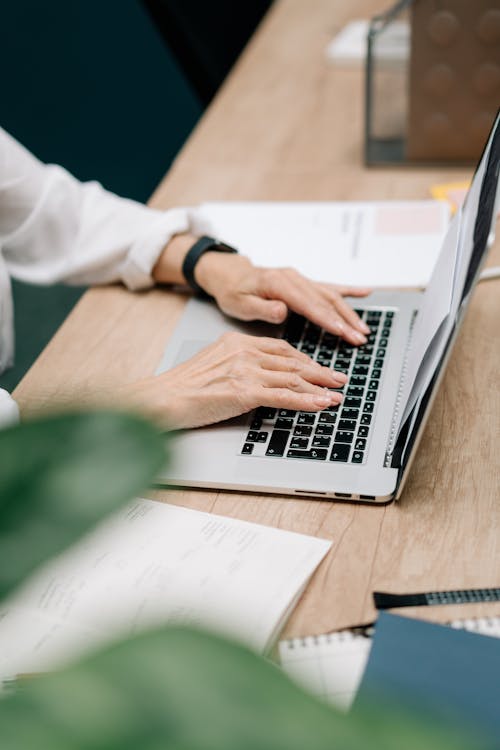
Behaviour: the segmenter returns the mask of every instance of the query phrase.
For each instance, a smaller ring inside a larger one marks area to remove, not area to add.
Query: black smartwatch
[[[197,262],[204,253],[210,251],[229,253],[233,254],[239,252],[234,248],[218,240],[208,236],[202,236],[196,241],[185,256],[182,266],[182,272],[189,286],[200,296],[208,298],[210,297],[200,285],[196,281],[194,277],[194,273]]]

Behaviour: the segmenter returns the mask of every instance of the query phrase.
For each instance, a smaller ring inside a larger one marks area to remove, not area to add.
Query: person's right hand
[[[346,381],[346,376],[318,364],[283,340],[265,337],[256,337],[238,333],[227,333],[187,361],[162,374],[145,379],[125,387],[125,392],[117,393],[119,400],[125,398],[128,404],[138,408],[166,428],[188,428],[206,425],[237,416],[259,406],[264,406],[306,411],[318,411],[341,402],[341,393],[325,389],[340,388]]]

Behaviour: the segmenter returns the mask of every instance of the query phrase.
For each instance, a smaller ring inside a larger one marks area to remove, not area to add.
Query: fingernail
[[[344,373],[339,372],[335,371],[332,371],[332,378],[337,382],[346,383],[348,378],[347,377]]]
[[[353,339],[354,337],[355,341],[361,344],[363,344],[367,342],[367,341],[366,337],[363,334],[356,332],[353,333]]]
[[[330,395],[327,395],[323,396],[317,396],[313,397],[313,401],[317,406],[324,407],[330,404],[331,402],[331,397]]]
[[[343,396],[341,393],[335,392],[331,394],[331,403],[334,404],[338,404],[342,402],[343,400]]]
[[[336,329],[339,334],[341,334],[345,331],[345,327],[342,323],[338,322],[336,324]]]
[[[361,321],[360,326],[360,327],[364,333],[369,334],[370,334],[370,329],[365,323]]]

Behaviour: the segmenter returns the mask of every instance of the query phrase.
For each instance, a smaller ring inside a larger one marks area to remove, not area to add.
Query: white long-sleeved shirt
[[[119,197],[105,190],[96,182],[81,183],[60,166],[43,164],[0,127],[0,372],[13,363],[14,353],[13,308],[10,277],[36,284],[46,285],[62,281],[71,284],[96,284],[122,281],[129,289],[136,290],[153,285],[152,269],[165,245],[173,235],[191,229],[191,212],[187,209],[174,209],[164,212],[151,209],[137,202]],[[17,405],[5,391],[0,388],[0,426],[16,419],[18,415]]]

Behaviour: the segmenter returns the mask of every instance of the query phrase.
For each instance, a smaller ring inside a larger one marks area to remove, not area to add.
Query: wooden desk
[[[486,282],[477,289],[462,332],[439,393],[401,503],[385,507],[370,507],[313,500],[263,497],[220,492],[168,491],[151,494],[169,502],[333,539],[333,549],[308,588],[287,627],[287,635],[313,634],[374,619],[370,593],[375,589],[397,592],[498,585],[500,572],[500,524],[498,434],[500,411],[497,382],[500,369],[498,338],[498,282]],[[355,4],[341,0],[282,0],[274,6],[221,91],[151,200],[152,205],[163,208],[218,199],[266,200],[424,198],[432,182],[467,177],[471,172],[437,169],[367,169],[362,165],[363,73],[337,69],[324,62],[325,45],[350,17],[370,16],[381,4],[373,0],[360,0]],[[85,295],[16,390],[16,396],[25,414],[56,399],[60,392],[106,381],[125,382],[153,373],[185,298],[158,290],[136,295],[117,287],[94,289]],[[500,605],[429,608],[419,613],[436,619],[500,614]],[[500,262],[498,242],[489,262]]]

